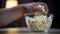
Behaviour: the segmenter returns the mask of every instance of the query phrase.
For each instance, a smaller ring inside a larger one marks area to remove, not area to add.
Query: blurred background
[[[25,3],[38,2],[44,2],[48,5],[49,11],[49,13],[53,13],[54,15],[54,17],[53,22],[51,28],[60,28],[60,22],[59,18],[60,20],[59,12],[59,8],[58,10],[59,4],[58,6],[57,1],[53,0],[14,0],[16,2],[15,5],[24,4]],[[5,4],[9,3],[6,1],[10,1],[8,0],[0,0],[0,9],[5,8],[9,8],[5,6],[8,6]],[[11,28],[13,24],[10,24],[10,25],[4,26],[6,27],[10,27],[11,26]],[[12,23],[17,22],[19,21],[19,19],[15,21]],[[13,1],[13,0],[9,0],[11,1]],[[15,26],[16,24],[17,23],[14,24]],[[13,4],[12,6],[14,6]],[[11,6],[10,5],[10,7],[11,7]],[[14,26],[13,25],[13,27],[14,27]],[[19,25],[19,27],[20,27],[20,26]]]

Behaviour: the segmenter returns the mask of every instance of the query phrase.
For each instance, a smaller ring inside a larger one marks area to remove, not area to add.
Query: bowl
[[[25,17],[26,23],[28,27],[31,31],[43,31],[47,32],[50,28],[52,24],[53,18],[54,15],[52,14],[44,14],[36,16],[36,15],[25,14]]]

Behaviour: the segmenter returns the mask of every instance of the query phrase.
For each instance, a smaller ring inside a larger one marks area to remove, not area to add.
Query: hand
[[[41,5],[44,6],[45,11],[46,15],[48,12],[48,8],[46,4],[41,2],[36,2],[36,3],[31,6],[33,7],[30,7],[29,12],[30,10],[31,14],[37,11],[42,12],[43,10],[37,6]]]
[[[43,5],[45,8],[46,13],[48,13],[49,9],[48,11],[48,7],[46,3],[40,2],[35,2],[33,3],[23,4],[19,6],[23,6],[26,7],[28,12],[32,14],[37,10],[39,11],[43,11],[39,8],[33,8],[36,7],[39,5]]]

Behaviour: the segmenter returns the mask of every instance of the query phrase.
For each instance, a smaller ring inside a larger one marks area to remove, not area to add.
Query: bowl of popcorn
[[[48,31],[50,28],[52,24],[53,18],[53,14],[47,14],[35,15],[30,15],[26,14],[25,17],[26,23],[28,27],[29,28],[33,31]]]
[[[44,6],[40,5],[39,5],[36,7],[34,8],[39,8],[43,11],[36,10],[38,11],[34,11],[36,12],[32,15],[30,14],[25,14],[25,17],[26,23],[28,27],[29,28],[33,31],[43,31],[47,32],[50,28],[52,24],[53,18],[54,15],[52,14],[46,14],[46,12],[44,8],[46,8]]]

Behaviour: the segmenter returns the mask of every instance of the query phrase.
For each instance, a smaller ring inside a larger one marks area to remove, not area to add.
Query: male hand
[[[44,7],[44,8],[46,12],[46,14],[47,14],[49,10],[48,11],[48,7],[46,3],[40,2],[34,2],[32,3],[23,4],[19,5],[25,7],[27,11],[25,12],[32,14],[37,10],[40,11],[42,11],[41,8],[33,8],[36,7],[39,5],[45,6]]]

